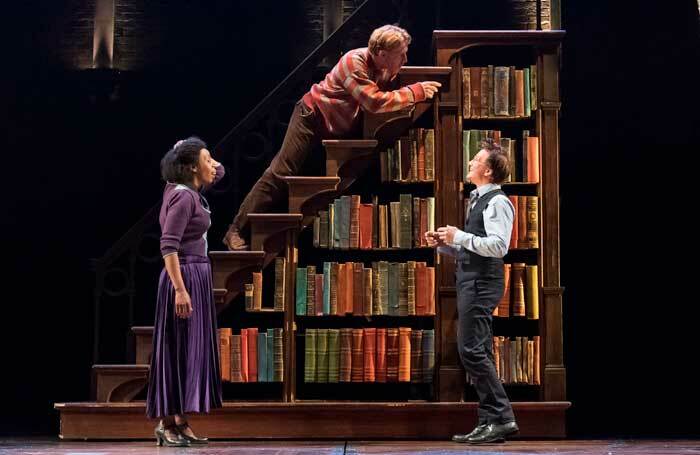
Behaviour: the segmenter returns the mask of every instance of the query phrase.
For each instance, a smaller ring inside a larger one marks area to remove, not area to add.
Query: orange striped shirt
[[[324,80],[312,86],[303,98],[304,103],[323,117],[325,129],[331,136],[340,136],[353,130],[359,117],[360,107],[368,112],[377,113],[396,111],[426,99],[421,83],[417,83],[394,90],[383,90],[391,81],[387,71],[376,68],[367,48],[360,48],[347,52],[326,76]]]

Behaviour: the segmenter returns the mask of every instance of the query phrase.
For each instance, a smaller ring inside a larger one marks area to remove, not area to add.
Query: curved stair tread
[[[96,401],[103,402],[117,401],[122,402],[127,402],[132,400],[137,394],[143,390],[148,380],[149,365],[141,364],[97,364],[92,366],[93,384],[93,396]]]
[[[264,266],[264,262],[266,254],[264,251],[256,250],[250,251],[214,251],[208,252],[212,262],[212,271],[215,302],[217,307],[217,314],[222,312],[228,305],[243,289],[243,284],[252,281],[252,273],[261,270]]]

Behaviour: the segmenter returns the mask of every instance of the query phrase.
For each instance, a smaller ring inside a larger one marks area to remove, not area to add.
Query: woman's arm
[[[175,290],[175,307],[176,315],[181,318],[187,318],[191,316],[192,310],[190,295],[185,287],[181,272],[179,260],[177,253],[171,253],[164,257],[165,267]]]

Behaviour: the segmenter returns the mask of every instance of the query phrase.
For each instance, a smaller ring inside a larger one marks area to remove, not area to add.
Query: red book
[[[428,298],[429,300],[427,285],[427,268],[425,262],[417,262],[415,270],[415,293],[416,315],[424,315],[428,314]]]
[[[345,306],[346,304],[344,313],[349,314],[353,314],[354,292],[354,263],[350,262],[346,264],[346,278],[345,289],[346,293]]]
[[[375,371],[375,382],[387,382],[386,343],[386,328],[378,328],[376,332],[376,348]]]
[[[247,328],[248,342],[248,382],[257,382],[258,378],[257,360],[257,350],[258,328]]]
[[[363,329],[359,328],[360,329],[352,329],[352,354],[351,377],[351,382],[363,382],[364,376],[364,368]]]
[[[527,182],[538,183],[540,179],[539,158],[539,137],[528,136],[527,141]]]
[[[219,336],[220,371],[222,381],[231,381],[231,345],[230,347],[231,328],[220,328],[218,332]]]
[[[410,382],[411,376],[411,328],[405,327],[399,327],[399,346],[398,379],[399,382]]]
[[[375,356],[376,328],[364,328],[364,382],[375,382]]]
[[[419,208],[420,206],[419,223],[419,238],[420,242],[419,246],[427,246],[427,241],[424,234],[428,231],[428,215],[427,198],[421,198]]]
[[[508,197],[512,204],[514,208],[514,212],[513,225],[511,233],[511,237],[509,246],[509,250],[518,248],[519,235],[518,230],[518,221],[519,217],[518,206],[518,196],[508,196]]]
[[[358,316],[364,314],[364,299],[363,276],[363,263],[355,262],[357,263],[353,263],[353,304],[352,313]]]
[[[248,357],[248,342],[247,329],[241,329],[241,374],[243,382],[249,382]]]
[[[387,331],[386,352],[387,364],[387,382],[398,382],[399,352],[399,328],[388,328]]]
[[[427,315],[436,315],[435,296],[435,267],[426,267],[426,272],[427,292],[428,294],[427,299]]]
[[[351,195],[350,229],[349,240],[351,249],[359,249],[359,240],[360,218],[360,195]]]
[[[359,245],[360,249],[372,249],[372,237],[373,215],[373,204],[361,204],[359,208]]]

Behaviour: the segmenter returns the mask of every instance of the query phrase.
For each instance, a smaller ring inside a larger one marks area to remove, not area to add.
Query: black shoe
[[[189,447],[190,445],[188,441],[182,437],[176,426],[172,426],[164,427],[160,424],[155,428],[155,434],[157,441],[157,446],[180,447]],[[166,432],[166,428],[173,436],[171,439]]]
[[[188,423],[186,422],[176,426],[181,437],[189,443],[193,445],[202,444],[208,444],[208,438],[204,437],[203,438],[197,437],[192,431],[192,436],[189,436],[184,432],[189,428],[191,432],[192,430]]]
[[[473,444],[478,444],[498,442],[504,441],[506,436],[508,436],[517,433],[519,429],[515,421],[512,421],[504,424],[490,424],[482,431],[474,436],[468,438],[466,442]]]
[[[479,434],[486,429],[488,425],[485,423],[476,426],[470,433],[466,434],[457,434],[452,436],[452,441],[461,443],[468,442],[468,439],[475,436]]]

